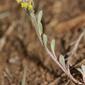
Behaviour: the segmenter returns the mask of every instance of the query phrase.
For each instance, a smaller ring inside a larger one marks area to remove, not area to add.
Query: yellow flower
[[[33,8],[32,4],[26,2],[22,2],[21,5],[21,7],[27,9],[29,11],[33,9]]]
[[[28,3],[26,2],[22,2],[21,5],[22,8],[28,8]]]
[[[23,1],[21,0],[15,0],[18,2],[16,3],[21,3]]]
[[[27,8],[29,11],[33,9],[33,8],[32,4],[29,4]]]
[[[28,10],[29,11],[31,11],[33,8],[32,0],[26,1],[20,0],[16,0],[18,4],[19,2],[21,6],[21,7]]]

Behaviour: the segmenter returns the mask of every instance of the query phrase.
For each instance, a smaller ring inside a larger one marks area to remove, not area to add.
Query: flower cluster
[[[29,11],[30,11],[34,8],[33,7],[31,0],[30,2],[22,0],[16,0],[18,4],[19,3],[20,4],[22,8],[27,9]]]

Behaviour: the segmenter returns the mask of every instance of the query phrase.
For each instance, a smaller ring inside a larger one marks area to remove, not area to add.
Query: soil
[[[23,85],[22,82],[24,76],[24,72],[26,69],[26,74],[25,85],[78,85],[71,81],[62,71],[49,56],[45,51],[45,50],[40,43],[36,35],[36,33],[33,26],[32,26],[29,15],[21,8],[19,4],[17,4],[15,0],[1,0],[0,3],[0,37],[1,39],[6,38],[4,46],[2,49],[0,47],[0,85]],[[80,80],[81,81],[82,81],[82,77],[80,73],[75,69],[78,68],[83,64],[85,64],[85,38],[83,37],[81,41],[75,54],[76,55],[74,55],[70,57],[66,55],[67,53],[71,51],[74,46],[74,43],[72,46],[71,44],[77,40],[80,35],[84,30],[85,24],[85,0],[44,0],[46,1],[40,0],[35,0],[35,10],[37,11],[42,9],[43,11],[43,18],[42,22],[44,27],[44,31],[48,36],[49,40],[48,45],[49,48],[49,44],[52,38],[55,38],[56,40],[56,55],[58,56],[61,54],[65,55],[66,60],[68,60],[68,61],[71,66],[71,72],[74,76],[75,78]],[[12,32],[8,31],[11,27],[13,30]]]

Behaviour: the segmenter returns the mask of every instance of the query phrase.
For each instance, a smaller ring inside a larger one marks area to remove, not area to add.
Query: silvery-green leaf
[[[38,18],[38,22],[41,22],[43,13],[42,10],[39,12]]]
[[[43,41],[45,46],[47,46],[47,40],[48,42],[47,35],[45,34],[43,34]]]
[[[77,69],[82,75],[83,73],[82,69],[78,68]]]
[[[82,65],[81,68],[83,72],[84,74],[85,72],[85,65]]]
[[[55,52],[55,39],[52,39],[51,44],[51,50],[54,54]]]
[[[43,27],[41,23],[38,23],[38,25],[39,29],[38,29],[40,36],[42,35],[43,31]]]
[[[59,61],[62,65],[65,69],[65,60],[63,55],[60,55],[59,57]]]
[[[37,14],[36,16],[38,24],[39,23],[41,22],[43,13],[41,9]]]
[[[43,27],[41,22],[43,13],[42,10],[38,12],[36,16],[37,23],[38,27],[38,31],[40,35],[40,37],[43,32]]]

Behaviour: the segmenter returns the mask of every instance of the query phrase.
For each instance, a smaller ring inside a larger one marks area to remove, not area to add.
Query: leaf
[[[37,15],[37,22],[40,23],[41,22],[43,13],[42,10],[40,10]]]
[[[52,39],[51,44],[51,50],[53,53],[54,55],[55,51],[55,39]]]
[[[77,69],[82,75],[83,73],[82,69],[78,68]]]
[[[60,55],[59,57],[59,61],[62,65],[65,69],[65,60],[63,55]]]
[[[47,46],[47,40],[48,42],[47,35],[45,34],[43,34],[43,41],[45,46]]]
[[[83,72],[84,74],[85,72],[85,65],[82,65],[81,68]]]
[[[36,16],[36,18],[38,26],[38,31],[40,35],[40,37],[43,32],[43,27],[41,22],[43,13],[42,10],[41,11],[40,10]]]
[[[77,70],[83,74],[85,74],[85,65],[82,65],[81,68],[77,68]]]
[[[38,29],[40,36],[42,35],[43,31],[43,27],[41,23],[38,23],[38,25],[39,29]]]

